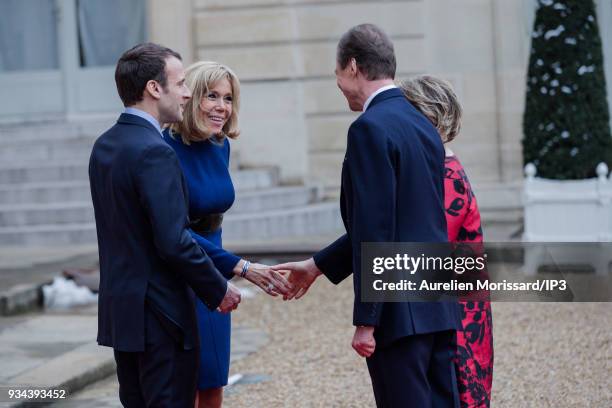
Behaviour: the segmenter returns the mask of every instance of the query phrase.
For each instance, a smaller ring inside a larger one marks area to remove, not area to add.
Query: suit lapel
[[[375,96],[368,106],[366,110],[366,112],[373,106],[386,100],[393,98],[402,97],[400,98],[405,98],[405,97],[402,92],[399,88],[392,88],[387,90],[386,90]]]
[[[138,116],[132,114],[122,113],[118,119],[116,123],[121,124],[134,125],[144,127],[150,130],[155,132],[157,135],[159,132],[155,126],[146,120]]]
[[[342,166],[341,176],[340,203],[340,207],[341,217],[343,221],[346,230],[349,231],[349,225],[348,221],[349,219],[349,215],[347,209],[349,197],[349,192],[344,190],[348,187],[349,183],[348,179],[350,176],[348,170],[346,167],[347,159],[345,154],[344,160]]]

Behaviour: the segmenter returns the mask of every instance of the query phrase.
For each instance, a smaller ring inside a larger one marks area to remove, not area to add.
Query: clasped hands
[[[255,284],[271,296],[282,295],[284,300],[299,299],[306,293],[314,282],[322,273],[315,264],[313,257],[303,261],[280,264],[271,267],[266,265],[256,263],[248,265],[244,278]],[[374,337],[374,327],[368,326],[357,326],[352,341],[352,347],[361,357],[369,357],[374,353],[376,344]],[[226,295],[218,309],[223,312],[230,312],[236,309],[241,300],[240,291],[229,281]],[[241,275],[246,262],[242,259],[233,270],[236,275]]]
[[[322,273],[316,265],[313,258],[302,261],[285,263],[273,266],[271,271],[276,271],[283,274],[283,276],[287,276],[287,280],[291,287],[287,294],[283,294],[284,300],[299,299],[306,293],[314,282]],[[357,326],[352,341],[352,348],[362,357],[369,357],[375,352],[376,342],[374,336],[374,332],[375,328],[371,326]]]
[[[244,260],[240,260],[234,267],[233,272],[235,275],[242,276],[249,281],[262,289],[263,291],[272,296],[277,296],[281,293],[284,297],[290,293],[291,286],[285,277],[282,272],[277,271],[266,265],[255,263],[248,263]],[[233,284],[227,281],[227,288],[225,296],[217,309],[223,313],[229,313],[236,309],[241,301],[241,291]]]
[[[269,295],[275,297],[282,294],[284,300],[298,299],[303,296],[314,281],[321,273],[311,259],[300,262],[293,262],[272,266],[256,263],[248,263],[244,260],[240,260],[234,267],[233,272],[235,275],[243,277],[260,288]],[[235,286],[228,282],[228,294],[231,295],[238,290]],[[232,308],[226,310],[220,306],[221,312],[228,312],[233,310],[237,307],[237,303]]]

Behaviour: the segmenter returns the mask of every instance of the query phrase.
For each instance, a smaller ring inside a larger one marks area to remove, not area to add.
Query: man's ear
[[[153,99],[157,100],[161,98],[161,95],[162,91],[161,86],[157,81],[153,80],[149,80],[146,84],[145,88],[145,92],[149,94]]]
[[[359,71],[357,66],[357,62],[355,58],[351,58],[349,64],[350,62],[350,72],[353,76],[357,76],[357,75]]]

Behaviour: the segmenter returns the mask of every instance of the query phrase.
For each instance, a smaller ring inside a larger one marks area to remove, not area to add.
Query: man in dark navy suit
[[[185,74],[179,53],[158,45],[148,43],[139,45],[125,52],[117,63],[115,77],[118,92],[126,108],[114,126],[98,138],[93,148],[89,166],[90,185],[96,220],[100,263],[100,276],[98,326],[98,344],[114,348],[121,403],[127,407],[193,407],[198,367],[198,334],[195,316],[194,293],[211,309],[219,308],[223,312],[232,312],[240,301],[240,292],[226,280],[192,238],[188,230],[188,200],[186,186],[175,152],[162,139],[160,124],[181,121],[184,103],[192,96],[185,84]]]
[[[460,327],[458,304],[454,302],[367,303],[361,300],[361,242],[447,242],[447,235],[443,201],[444,150],[440,138],[432,124],[414,108],[394,85],[396,62],[392,43],[382,30],[370,23],[351,28],[338,43],[336,71],[337,84],[347,100],[351,111],[364,111],[351,125],[348,132],[347,148],[342,170],[341,213],[347,233],[306,261],[277,265],[277,269],[290,269],[294,290],[288,298],[301,297],[318,276],[323,274],[335,285],[353,273],[355,295],[352,322],[356,327],[352,345],[358,354],[366,358],[378,407],[458,407],[458,396],[453,359],[455,330]]]

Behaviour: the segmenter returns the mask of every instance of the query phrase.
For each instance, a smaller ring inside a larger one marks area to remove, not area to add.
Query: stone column
[[[149,40],[171,48],[180,53],[186,66],[193,62],[194,55],[193,26],[193,8],[191,0],[147,0],[147,13],[148,35]]]
[[[452,0],[426,0],[426,25],[425,45],[427,52],[427,72],[450,80],[453,84],[464,109],[463,124],[461,132],[457,139],[449,145],[456,153],[468,171],[471,179],[478,184],[485,182],[497,182],[501,180],[499,143],[500,135],[500,126],[498,114],[498,96],[494,31],[492,21],[493,12],[492,0],[466,0],[459,3]]]

